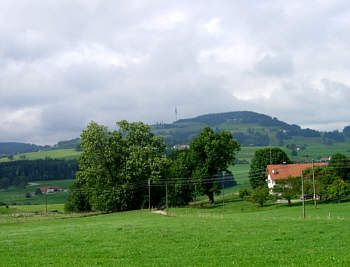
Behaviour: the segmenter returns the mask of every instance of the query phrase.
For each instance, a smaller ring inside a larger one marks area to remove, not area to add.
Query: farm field
[[[14,155],[13,161],[18,160],[33,160],[49,158],[56,159],[74,159],[78,158],[81,152],[77,151],[74,149],[55,149],[57,150],[40,151],[36,152],[32,152]],[[0,162],[7,162],[12,161],[5,157],[0,159]]]
[[[348,241],[350,237],[350,203],[328,204],[319,205],[318,209],[314,210],[310,202],[307,206],[307,219],[301,219],[301,207],[297,205],[290,208],[282,204],[269,203],[266,207],[258,208],[253,204],[233,198],[225,199],[226,204],[224,214],[220,202],[212,206],[178,208],[169,210],[171,216],[152,214],[145,210],[134,211],[79,218],[72,214],[48,216],[14,217],[5,214],[0,216],[0,241],[0,266],[65,266],[69,265],[80,266],[229,266],[350,266],[350,245]],[[15,209],[25,209],[19,206]],[[0,211],[6,209],[1,206]]]

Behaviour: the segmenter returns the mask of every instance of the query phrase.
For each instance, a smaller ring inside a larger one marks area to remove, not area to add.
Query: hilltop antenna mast
[[[175,121],[179,120],[178,119],[178,111],[176,105],[175,107]]]

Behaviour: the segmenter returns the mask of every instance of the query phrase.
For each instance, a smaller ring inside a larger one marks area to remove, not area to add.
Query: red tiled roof
[[[53,189],[57,190],[61,189],[57,186],[50,186],[46,187],[40,187],[40,190],[43,192],[45,192],[49,189]]]
[[[285,164],[271,165],[267,165],[267,171],[270,176],[272,180],[283,179],[285,179],[289,177],[297,177],[301,176],[301,172],[308,168],[312,168],[312,163],[304,163],[300,164]],[[327,165],[326,163],[314,163],[314,166],[322,166]]]

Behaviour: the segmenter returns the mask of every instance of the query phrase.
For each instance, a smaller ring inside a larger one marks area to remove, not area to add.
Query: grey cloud
[[[293,64],[288,56],[266,56],[260,61],[259,61],[255,67],[255,71],[259,74],[261,75],[272,76],[284,76],[293,74]]]
[[[167,2],[154,0],[150,1],[35,1],[1,1],[0,9],[0,141],[20,140],[45,143],[78,136],[81,130],[91,119],[112,127],[116,121],[123,119],[144,121],[150,123],[174,120],[174,107],[177,106],[181,118],[207,113],[247,109],[267,113],[289,122],[320,127],[341,127],[347,123],[350,82],[348,72],[350,55],[348,15],[350,11],[347,1],[322,2],[282,1],[222,1],[218,3],[211,1],[194,2],[186,1]],[[205,26],[212,20],[217,21],[217,27],[209,31]]]
[[[295,123],[306,127],[310,127],[328,131],[334,127],[341,129],[346,125],[350,125],[349,114],[347,106],[350,99],[350,87],[346,85],[331,81],[324,81],[324,91],[320,88],[316,88],[312,85],[307,83],[295,84],[291,84],[285,83],[283,87],[275,89],[269,98],[261,98],[244,102],[246,107],[274,116],[291,123]]]

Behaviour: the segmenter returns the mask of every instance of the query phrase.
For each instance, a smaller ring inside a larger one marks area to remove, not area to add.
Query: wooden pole
[[[149,204],[148,207],[150,211],[151,209],[151,196],[150,183],[150,179],[148,179],[148,188],[149,200]]]
[[[301,176],[302,190],[302,202],[303,214],[303,218],[305,218],[305,200],[304,187],[304,183],[303,172],[301,172]]]
[[[166,211],[168,214],[168,183],[166,183]]]
[[[314,165],[314,159],[312,159],[312,167],[313,183],[313,196],[314,204],[314,208],[317,208],[316,192],[315,180]]]
[[[224,213],[225,199],[225,190],[224,181],[224,177],[223,180],[222,184],[223,190],[223,213]]]

